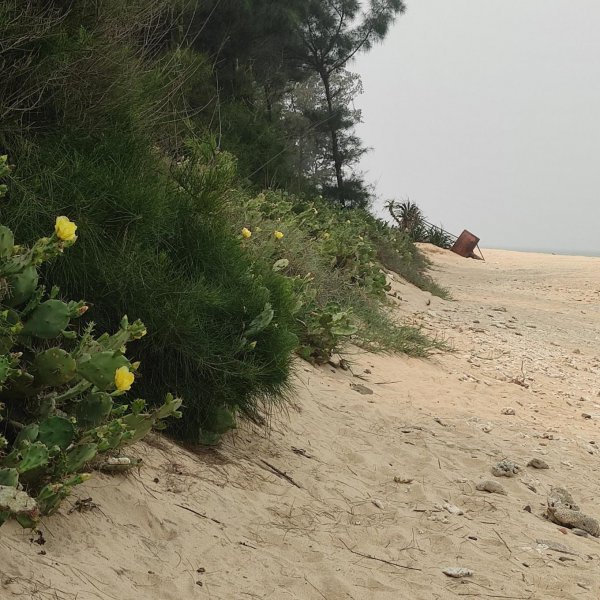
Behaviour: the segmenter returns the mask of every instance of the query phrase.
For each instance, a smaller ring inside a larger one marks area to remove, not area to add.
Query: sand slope
[[[43,523],[44,545],[29,542],[32,536],[11,524],[0,529],[0,598],[80,600],[294,599],[319,600],[488,598],[573,599],[600,597],[598,540],[578,537],[541,518],[548,491],[553,484],[568,487],[585,512],[600,518],[599,449],[600,259],[485,251],[487,263],[461,259],[448,253],[429,251],[436,264],[436,278],[453,291],[454,303],[432,298],[401,281],[394,281],[398,311],[454,345],[455,353],[437,354],[427,361],[349,352],[353,373],[298,364],[297,393],[288,416],[275,419],[269,435],[259,430],[240,430],[218,449],[194,455],[159,437],[135,448],[146,464],[140,472],[124,476],[95,475],[60,513]],[[523,466],[517,478],[497,480],[506,488],[506,496],[476,491],[475,484],[483,478],[491,479],[490,466],[506,457]],[[473,577],[455,581],[441,571],[450,565],[473,569]],[[98,508],[66,515],[77,498],[91,497]],[[524,467],[531,457],[542,457],[551,468],[542,471]],[[564,545],[572,554],[553,551],[538,540]],[[465,514],[449,514],[443,504],[458,506]],[[501,414],[509,406],[515,415]]]

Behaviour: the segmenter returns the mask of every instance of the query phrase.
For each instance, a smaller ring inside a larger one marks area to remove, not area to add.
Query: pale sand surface
[[[454,302],[435,299],[402,282],[394,281],[399,311],[452,345],[456,351],[421,360],[350,352],[353,373],[298,364],[297,389],[289,416],[275,418],[271,432],[245,429],[228,438],[220,448],[197,456],[158,437],[135,448],[146,464],[142,470],[124,477],[96,474],[57,515],[44,521],[45,546],[29,543],[32,536],[11,523],[0,530],[0,598],[80,600],[294,599],[319,600],[496,598],[533,599],[594,599],[600,597],[600,548],[598,540],[565,533],[542,517],[548,491],[553,484],[567,487],[585,512],[599,519],[600,413],[600,259],[483,250],[488,262],[465,260],[446,252],[426,249],[435,262],[434,276],[451,290]],[[481,478],[491,479],[490,466],[506,457],[523,466],[518,477],[497,479],[508,491],[505,497],[475,490]],[[91,496],[99,509],[66,515],[74,500]],[[474,570],[471,579],[448,579],[441,570],[454,565]],[[551,469],[539,471],[524,466],[532,457],[543,457]],[[538,539],[564,544],[573,554],[552,551]],[[463,509],[464,515],[452,515],[441,507],[447,502]],[[288,474],[299,487],[275,475],[266,463]],[[359,383],[375,392],[364,396],[350,386]],[[515,409],[514,417],[500,414],[505,406]],[[412,479],[412,483],[395,483],[394,477]]]

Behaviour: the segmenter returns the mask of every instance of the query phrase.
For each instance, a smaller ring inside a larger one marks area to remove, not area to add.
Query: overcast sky
[[[349,68],[362,74],[365,92],[357,104],[363,111],[364,124],[357,130],[367,145],[374,149],[361,162],[380,199],[410,199],[420,205],[428,218],[457,234],[466,228],[482,238],[482,246],[528,249],[600,251],[600,0],[407,0],[408,12],[399,18],[383,44],[362,56]]]

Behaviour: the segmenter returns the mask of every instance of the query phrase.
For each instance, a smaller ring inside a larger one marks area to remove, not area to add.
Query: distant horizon
[[[496,245],[492,246],[488,246],[480,243],[484,250],[486,249],[493,250],[502,250],[518,252],[548,254],[566,256],[578,256],[596,258],[600,258],[600,250],[561,249],[537,248],[510,247],[506,246],[501,247]]]

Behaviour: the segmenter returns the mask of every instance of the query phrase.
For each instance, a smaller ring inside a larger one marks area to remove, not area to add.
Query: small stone
[[[550,540],[538,539],[536,541],[538,545],[546,548],[553,551],[573,555],[578,554],[572,550],[564,545]]]
[[[517,464],[512,461],[505,459],[492,466],[491,471],[494,476],[499,477],[513,477],[519,473],[520,468]]]
[[[350,383],[350,388],[362,395],[371,395],[375,392],[369,388],[361,384]]]
[[[530,467],[537,469],[549,469],[549,465],[543,460],[539,458],[533,458],[528,462],[527,466]]]
[[[458,507],[454,505],[447,503],[446,502],[443,506],[444,509],[451,514],[456,515],[463,515],[464,511]]]
[[[485,433],[490,433],[493,429],[494,428],[489,425],[486,425],[482,427],[482,431]]]
[[[468,536],[468,539],[475,541],[478,541],[478,538],[475,536]]]
[[[558,531],[565,535],[569,534],[568,533],[567,529],[563,527],[560,527],[559,529],[558,527]]]
[[[528,568],[530,567],[529,563],[525,562],[522,563],[523,566]]]
[[[589,536],[588,532],[585,531],[577,528],[572,529],[572,531],[573,534],[581,537],[587,537]]]
[[[529,513],[532,513],[532,507],[530,505],[526,505],[523,509],[525,511]]]
[[[511,407],[506,407],[501,410],[501,414],[504,415],[515,415],[516,413],[515,409]]]
[[[591,419],[592,417],[593,416],[588,413],[582,413],[581,417],[582,416],[585,419]]]
[[[373,499],[372,502],[376,507],[382,510],[384,509],[384,505],[382,501],[378,499]]]
[[[475,573],[471,570],[466,568],[452,567],[447,568],[443,569],[443,573],[449,577],[458,578],[470,577]]]
[[[508,495],[502,485],[497,482],[490,480],[484,480],[476,484],[476,489],[479,491],[484,491],[490,493],[500,494],[503,495]]]

